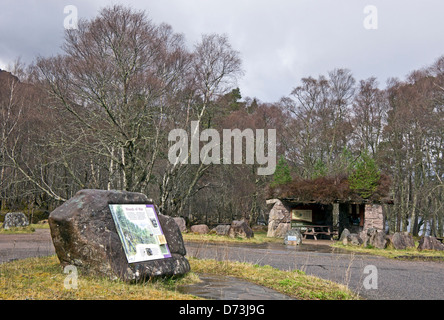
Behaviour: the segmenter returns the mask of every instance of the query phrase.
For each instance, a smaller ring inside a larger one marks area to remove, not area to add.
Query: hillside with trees
[[[190,222],[215,223],[244,218],[253,223],[267,221],[266,199],[272,187],[299,181],[317,181],[318,185],[344,177],[348,188],[366,199],[379,191],[394,201],[388,210],[388,224],[391,232],[409,230],[415,235],[425,233],[443,237],[444,192],[444,56],[420,70],[412,70],[406,79],[389,79],[383,87],[376,78],[356,80],[350,70],[337,68],[326,74],[299,79],[291,93],[284,92],[281,101],[263,102],[253,97],[244,97],[236,82],[243,74],[241,58],[226,36],[215,34],[204,35],[192,46],[187,45],[186,38],[165,24],[154,24],[145,13],[120,6],[113,6],[101,10],[95,18],[80,22],[78,30],[66,30],[62,54],[50,57],[38,57],[29,67],[18,63],[7,71],[0,71],[0,210],[50,211],[82,189],[115,189],[142,192],[154,200],[163,214],[186,217]],[[274,176],[257,176],[257,164],[216,165],[212,164],[173,164],[168,161],[168,151],[173,142],[168,141],[168,133],[175,128],[185,129],[191,137],[191,121],[197,121],[201,133],[204,129],[275,129],[277,134],[277,168]]]

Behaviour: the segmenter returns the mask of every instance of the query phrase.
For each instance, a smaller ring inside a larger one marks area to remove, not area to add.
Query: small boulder
[[[302,244],[302,236],[301,232],[299,228],[295,228],[297,229],[290,229],[286,234],[284,240],[284,244],[287,245],[298,245]]]
[[[18,227],[25,227],[29,225],[29,221],[25,214],[21,212],[11,212],[6,214],[3,225],[3,228],[7,230],[11,228]]]
[[[343,245],[353,245],[357,246],[362,244],[364,242],[363,241],[359,235],[355,233],[349,233],[351,232],[347,229],[344,229],[341,234],[339,241],[341,241]]]
[[[417,249],[421,251],[422,250],[431,250],[444,251],[444,244],[434,237],[429,236],[425,236],[420,239]]]
[[[233,238],[237,237],[244,238],[249,238],[254,237],[254,233],[247,223],[245,221],[241,220],[239,221],[233,221],[230,227],[228,235]]]
[[[192,233],[204,234],[208,234],[210,230],[208,226],[204,224],[199,224],[201,225],[192,225],[190,229]]]
[[[354,246],[358,246],[363,244],[363,241],[359,235],[355,233],[352,233],[347,236],[347,244],[354,245]]]
[[[412,236],[409,233],[405,232],[396,232],[389,238],[389,242],[393,247],[395,249],[399,250],[403,250],[407,248],[414,248],[415,246],[414,240]]]
[[[186,222],[184,218],[180,217],[174,217],[173,220],[175,221],[178,226],[180,231],[183,232],[187,232]]]
[[[342,232],[340,237],[339,240],[340,241],[345,245],[346,245],[348,244],[343,242],[347,242],[347,238],[350,234],[350,231],[349,230],[345,228]]]
[[[387,242],[385,232],[382,231],[374,228],[370,228],[366,230],[365,230],[360,233],[360,238],[362,239],[362,243],[364,247],[371,246],[377,248],[382,249],[386,248],[387,244]]]
[[[231,225],[223,224],[216,226],[213,230],[215,231],[217,235],[222,236],[228,236]]]

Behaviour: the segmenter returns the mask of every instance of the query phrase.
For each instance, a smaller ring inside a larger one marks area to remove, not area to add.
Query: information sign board
[[[111,204],[109,206],[121,241],[128,261],[129,263],[133,263],[160,259],[169,258],[171,255],[165,236],[160,225],[154,205],[146,204]]]

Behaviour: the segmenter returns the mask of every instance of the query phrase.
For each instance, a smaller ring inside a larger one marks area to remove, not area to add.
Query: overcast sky
[[[439,57],[444,55],[444,1],[440,0],[228,0],[135,0],[129,1],[87,0],[0,0],[0,68],[4,69],[19,56],[28,64],[38,55],[49,56],[59,53],[63,38],[65,14],[64,7],[71,4],[77,8],[79,18],[93,18],[102,7],[114,4],[122,4],[145,10],[149,18],[158,23],[164,22],[172,25],[174,31],[183,34],[190,45],[198,41],[203,33],[216,33],[228,35],[232,46],[241,53],[245,75],[238,83],[243,96],[256,97],[264,102],[273,102],[290,93],[303,77],[311,76],[316,77],[336,68],[349,68],[358,81],[375,75],[383,87],[389,77],[404,78],[410,71],[430,65]],[[377,9],[377,29],[368,29],[369,24],[374,28],[376,20],[369,20],[370,16],[374,17],[375,11],[363,11],[369,4]]]

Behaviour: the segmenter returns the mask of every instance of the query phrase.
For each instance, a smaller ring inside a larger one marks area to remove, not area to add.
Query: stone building
[[[337,230],[339,234],[346,228],[353,233],[357,233],[372,228],[379,230],[384,230],[385,223],[384,204],[380,203],[365,201],[360,202],[352,201],[345,201],[337,200],[331,203],[320,203],[309,201],[304,201],[289,198],[271,199],[266,201],[270,208],[267,237],[284,237],[287,231],[293,227],[302,227],[305,225],[315,225],[330,226],[332,230]]]
[[[363,198],[360,191],[351,189],[346,175],[342,175],[331,177],[322,177],[315,179],[307,179],[295,178],[291,182],[273,187],[269,187],[267,203],[270,209],[268,231],[268,237],[283,237],[288,229],[297,227],[310,226],[323,226],[329,230],[335,230],[339,234],[346,228],[352,233],[358,233],[371,228],[384,231],[385,227],[385,215],[384,208],[393,202],[390,197],[390,188],[391,181],[388,176],[382,174],[378,184],[369,197]]]

